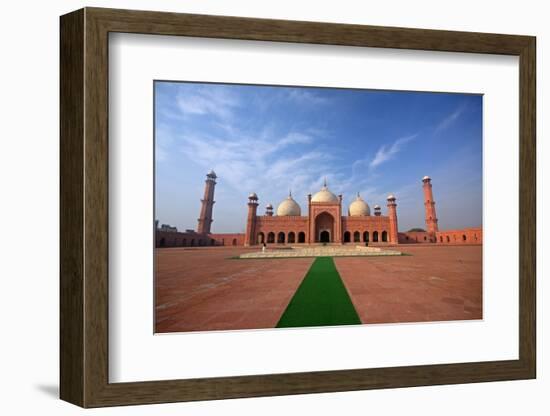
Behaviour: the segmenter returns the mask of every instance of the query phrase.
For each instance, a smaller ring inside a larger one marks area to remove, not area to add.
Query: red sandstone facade
[[[223,234],[219,233],[203,234],[192,231],[180,232],[173,232],[157,230],[156,235],[156,240],[155,245],[160,248],[165,247],[195,247],[218,246],[244,246],[244,234],[240,233],[227,233]]]
[[[440,244],[482,244],[483,234],[481,227],[476,227],[474,228],[469,228],[458,230],[453,230],[441,231],[436,233],[436,242]]]
[[[370,207],[359,197],[351,204],[347,215],[342,215],[342,195],[336,196],[329,191],[326,185],[314,196],[308,195],[307,216],[302,216],[300,207],[290,196],[278,206],[277,215],[273,216],[273,207],[269,204],[264,215],[258,215],[258,196],[254,193],[249,194],[246,230],[244,234],[239,233],[219,234],[210,232],[210,226],[213,221],[214,192],[216,175],[211,170],[207,176],[204,197],[201,201],[201,208],[197,232],[190,230],[184,232],[156,231],[156,247],[252,246],[267,244],[312,244],[321,243],[344,244],[478,244],[482,244],[482,231],[481,227],[459,230],[439,231],[431,183],[431,179],[427,176],[422,179],[424,196],[426,231],[398,232],[397,205],[395,196],[391,195],[387,197],[387,215],[383,217],[379,206],[374,206],[374,215],[370,216]]]
[[[352,243],[398,243],[397,226],[397,205],[393,196],[388,197],[388,216],[382,216],[379,211],[373,216],[368,215],[352,216],[342,216],[342,195],[337,197],[331,193],[326,186],[322,189],[324,199],[308,195],[308,215],[306,216],[288,214],[273,216],[269,209],[265,215],[257,215],[258,198],[256,194],[249,195],[247,224],[245,238],[245,246],[251,246],[260,244],[300,244],[333,243],[339,244]]]

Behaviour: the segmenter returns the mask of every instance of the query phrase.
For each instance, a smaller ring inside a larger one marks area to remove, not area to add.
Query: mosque
[[[482,227],[443,231],[439,230],[430,176],[423,176],[422,183],[424,200],[426,229],[416,229],[406,232],[399,232],[396,197],[390,193],[386,200],[387,211],[383,216],[380,205],[374,205],[372,216],[369,204],[358,194],[345,212],[342,202],[343,197],[332,192],[325,181],[323,187],[315,194],[307,196],[307,212],[303,213],[300,205],[296,202],[291,193],[278,205],[275,214],[273,205],[267,204],[263,215],[258,215],[259,197],[255,192],[248,196],[248,209],[245,233],[233,233],[229,234],[211,233],[211,225],[213,220],[214,192],[217,176],[212,169],[206,176],[204,195],[199,216],[197,230],[188,230],[181,232],[167,225],[156,228],[156,247],[201,246],[243,246],[297,244],[335,244],[388,245],[414,243],[433,244],[482,244]]]

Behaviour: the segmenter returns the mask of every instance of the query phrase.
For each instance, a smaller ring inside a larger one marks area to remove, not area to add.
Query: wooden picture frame
[[[92,8],[86,8],[62,16],[60,20],[61,40],[60,58],[61,72],[60,111],[61,159],[60,328],[60,395],[62,399],[83,407],[91,407],[344,391],[536,378],[535,276],[536,254],[536,189],[535,108],[536,39],[529,36],[506,35],[245,18]],[[280,374],[122,383],[109,383],[108,374],[108,115],[108,35],[114,32],[319,44],[510,55],[519,56],[520,181],[519,190],[521,197],[519,232],[519,360],[513,360]]]

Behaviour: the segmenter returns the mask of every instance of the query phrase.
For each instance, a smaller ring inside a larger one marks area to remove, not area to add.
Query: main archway
[[[315,242],[333,242],[334,238],[334,217],[327,212],[323,212],[315,218]]]

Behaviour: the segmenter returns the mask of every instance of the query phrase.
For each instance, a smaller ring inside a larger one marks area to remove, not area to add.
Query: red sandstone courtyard
[[[241,247],[212,247],[208,248],[165,248],[156,250],[155,312],[156,332],[174,332],[274,328],[315,259],[311,258],[280,258],[245,260],[232,258],[243,253],[258,250]],[[398,250],[410,255],[389,257],[335,257],[334,262],[361,322],[365,324],[465,320],[482,319],[482,245],[398,245]]]

